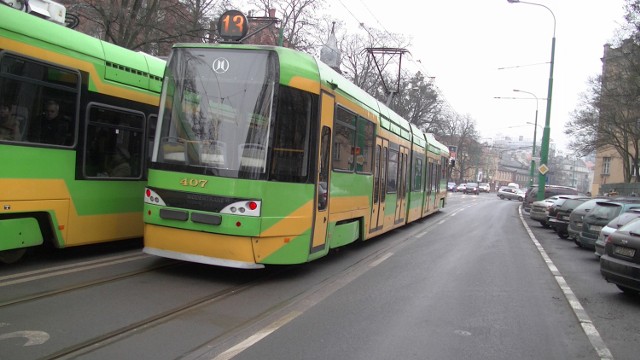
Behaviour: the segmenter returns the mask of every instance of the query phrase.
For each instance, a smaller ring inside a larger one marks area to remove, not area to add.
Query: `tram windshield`
[[[175,48],[169,61],[163,97],[164,108],[161,114],[161,131],[155,159],[157,164],[187,166],[187,171],[195,171],[230,177],[278,180],[283,171],[275,169],[276,156],[269,156],[269,148],[286,146],[302,153],[300,161],[307,162],[309,145],[309,127],[311,112],[311,100],[303,94],[292,95],[290,90],[280,90],[280,102],[290,100],[296,104],[282,107],[282,113],[289,119],[296,119],[296,124],[286,124],[286,120],[274,121],[274,99],[277,88],[277,54],[267,51],[245,51],[233,49]],[[294,171],[293,178],[280,180],[289,181],[301,181],[300,177],[306,177],[307,167],[299,162],[290,164],[296,169],[285,171]],[[293,140],[296,144],[285,145]],[[273,143],[269,147],[270,137]]]

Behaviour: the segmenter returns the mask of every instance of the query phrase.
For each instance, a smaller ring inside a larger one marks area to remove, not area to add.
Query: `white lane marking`
[[[44,343],[50,339],[50,335],[46,332],[42,331],[30,331],[27,330],[23,331],[18,331],[4,334],[0,335],[0,340],[8,339],[13,338],[24,338],[28,341],[22,346],[27,346],[40,345]]]
[[[290,311],[280,318],[239,343],[216,356],[211,360],[230,360],[242,352],[293,320],[338,290],[342,288],[368,271],[377,266],[387,259],[391,257],[394,253],[387,253],[378,257],[366,266],[357,267],[340,278],[333,279],[310,291],[310,295],[303,297],[297,301],[299,305],[298,309]]]
[[[35,271],[7,276],[0,278],[0,287],[18,284],[40,279],[82,271],[92,269],[103,267],[146,258],[151,256],[145,254],[141,254],[124,258],[120,257],[122,256],[108,258],[106,262],[105,259],[86,262]],[[21,279],[5,281],[6,279],[21,277]]]
[[[518,209],[519,216],[523,225],[528,233],[530,238],[538,250],[563,293],[566,299],[579,322],[585,334],[596,351],[601,360],[612,360],[613,357],[587,313],[563,277],[533,233],[524,219],[521,211],[522,205]]]
[[[369,267],[373,267],[377,266],[381,263],[389,258],[394,254],[392,253],[388,253],[384,255],[375,260],[369,264]]]
[[[231,359],[240,353],[258,342],[303,313],[299,311],[294,311],[287,314],[283,317],[264,328],[248,338],[217,356],[212,360],[227,360]]]

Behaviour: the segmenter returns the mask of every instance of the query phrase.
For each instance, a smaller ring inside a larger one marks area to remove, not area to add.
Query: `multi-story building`
[[[616,185],[625,183],[625,163],[631,160],[622,157],[618,151],[612,147],[597,148],[595,160],[593,182],[591,186],[591,193],[596,194],[610,191],[614,187],[625,187],[631,189],[636,186]],[[638,47],[630,40],[625,40],[620,47],[614,48],[610,44],[605,44],[602,61],[602,87],[611,88],[616,84],[612,81],[618,81],[625,77],[620,75],[629,66],[628,61],[628,57],[635,52],[637,55]],[[629,146],[629,150],[633,151],[634,146]],[[601,114],[606,110],[601,109]]]

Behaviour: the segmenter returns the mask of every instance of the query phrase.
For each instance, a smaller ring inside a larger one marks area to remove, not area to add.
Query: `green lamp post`
[[[548,83],[548,89],[546,113],[545,126],[543,130],[543,134],[541,146],[540,161],[540,165],[538,175],[538,187],[537,200],[543,200],[544,198],[546,181],[546,174],[549,170],[547,165],[548,159],[550,136],[550,121],[552,97],[554,61],[556,37],[555,38],[556,28],[556,19],[554,13],[546,5],[535,3],[516,0],[506,0],[510,3],[517,3],[541,6],[548,10],[551,14],[553,18],[553,33],[551,49],[550,72]]]

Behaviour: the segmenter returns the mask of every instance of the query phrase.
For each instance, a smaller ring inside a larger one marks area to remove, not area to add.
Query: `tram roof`
[[[0,6],[0,32],[3,38],[14,41],[35,46],[59,54],[80,58],[83,54],[87,59],[92,58],[100,60],[105,63],[104,73],[98,74],[106,79],[144,89],[160,92],[165,65],[165,61],[161,59],[145,53],[137,52],[112,44],[58,24],[7,6]]]
[[[429,151],[436,153],[449,155],[449,148],[445,145],[436,140],[434,135],[431,133],[427,133],[424,135],[426,135],[428,146]]]

